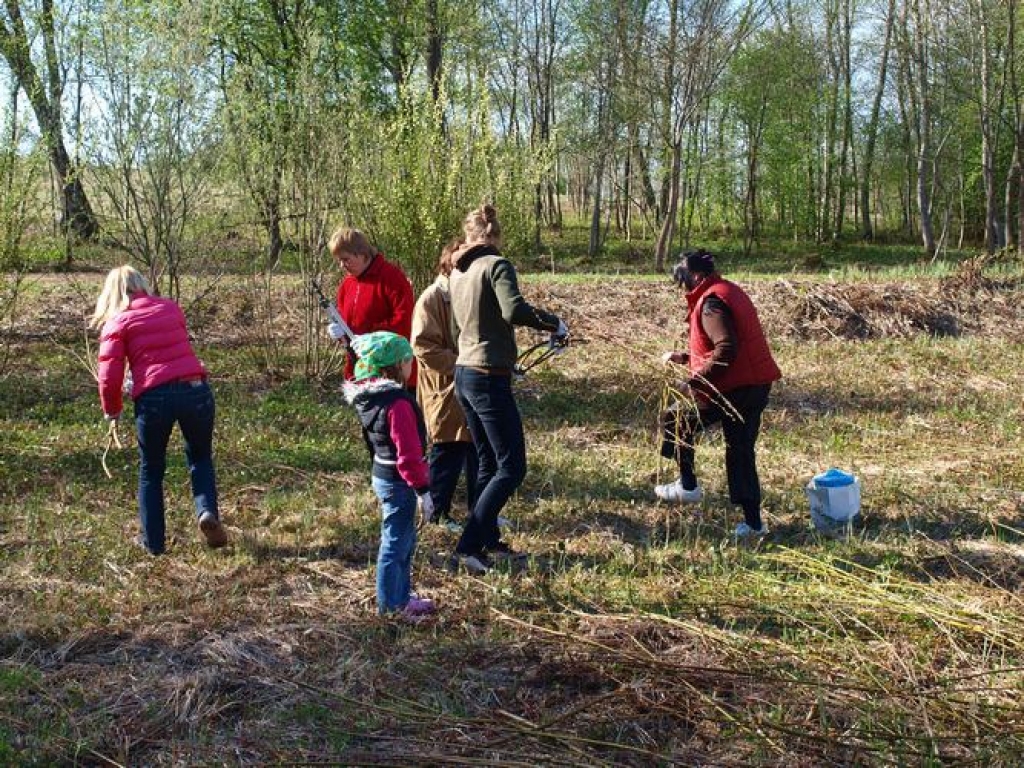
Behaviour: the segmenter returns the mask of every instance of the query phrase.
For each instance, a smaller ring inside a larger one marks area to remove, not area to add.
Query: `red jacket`
[[[378,331],[390,331],[409,339],[411,335],[413,310],[415,302],[411,283],[400,267],[387,261],[382,254],[378,254],[359,277],[347,274],[340,284],[337,293],[337,305],[342,318],[356,335]],[[351,354],[346,364],[345,378],[351,380],[353,376],[353,360]],[[416,384],[416,370],[414,361],[413,373],[406,385],[413,388]]]
[[[717,296],[729,309],[736,330],[736,358],[727,366],[721,366],[707,377],[708,383],[723,394],[741,387],[768,384],[781,378],[781,372],[772,356],[754,305],[743,288],[713,273],[687,294],[689,330],[689,368],[695,373],[703,369],[713,352],[713,346],[701,323],[701,313],[704,301],[711,295]]]
[[[98,367],[99,392],[103,413],[113,416],[120,414],[123,408],[122,395],[125,360],[129,364],[133,383],[131,397],[135,399],[148,390],[165,383],[183,378],[206,376],[207,372],[194,353],[188,338],[183,312],[173,300],[138,293],[133,295],[127,308],[106,322],[101,330]]]

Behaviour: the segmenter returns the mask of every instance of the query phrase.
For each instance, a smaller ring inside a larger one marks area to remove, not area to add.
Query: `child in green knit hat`
[[[377,597],[379,611],[383,614],[398,613],[416,622],[435,610],[434,601],[417,597],[411,591],[411,565],[416,542],[416,511],[418,505],[427,521],[433,515],[433,504],[429,491],[429,473],[425,455],[427,435],[422,415],[414,397],[404,386],[412,371],[413,351],[408,341],[400,335],[383,331],[356,336],[350,347],[358,358],[354,370],[354,381],[346,382],[344,389],[347,400],[354,405],[374,453],[371,484],[382,506],[381,536],[377,562]]]

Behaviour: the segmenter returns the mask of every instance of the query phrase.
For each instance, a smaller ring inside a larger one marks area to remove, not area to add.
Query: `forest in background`
[[[766,241],[828,243],[854,239],[918,244],[925,260],[965,247],[1020,248],[1024,206],[1021,167],[1024,121],[1016,39],[1017,2],[918,0],[839,0],[776,2],[720,0],[524,0],[472,4],[447,0],[218,0],[202,3],[83,0],[8,0],[0,11],[0,68],[6,76],[0,163],[0,244],[4,268],[40,262],[70,267],[89,244],[99,241],[145,267],[161,290],[178,296],[180,276],[223,251],[242,252],[256,270],[273,271],[287,251],[303,273],[319,271],[329,230],[344,222],[363,228],[420,283],[430,274],[440,245],[457,231],[463,212],[485,198],[498,203],[513,253],[540,254],[551,234],[582,224],[588,258],[596,258],[611,240],[638,242],[652,269],[663,269],[668,256],[698,237],[731,237],[747,255]]]

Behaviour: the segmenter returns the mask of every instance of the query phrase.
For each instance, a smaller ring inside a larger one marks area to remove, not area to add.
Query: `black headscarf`
[[[674,267],[672,276],[677,286],[692,290],[697,281],[694,277],[694,273],[699,273],[703,275],[709,275],[716,271],[714,255],[702,248],[684,253],[679,263]]]

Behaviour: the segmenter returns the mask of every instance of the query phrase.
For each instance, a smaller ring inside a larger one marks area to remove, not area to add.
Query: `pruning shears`
[[[349,340],[354,339],[355,335],[347,324],[343,319],[335,303],[327,298],[323,292],[320,283],[316,277],[311,278],[311,290],[317,298],[318,304],[326,313],[332,322],[340,326]]]
[[[517,358],[513,371],[514,375],[521,378],[530,370],[542,363],[566,351],[569,341],[569,335],[558,335],[551,333],[548,339],[540,341],[522,352]]]

